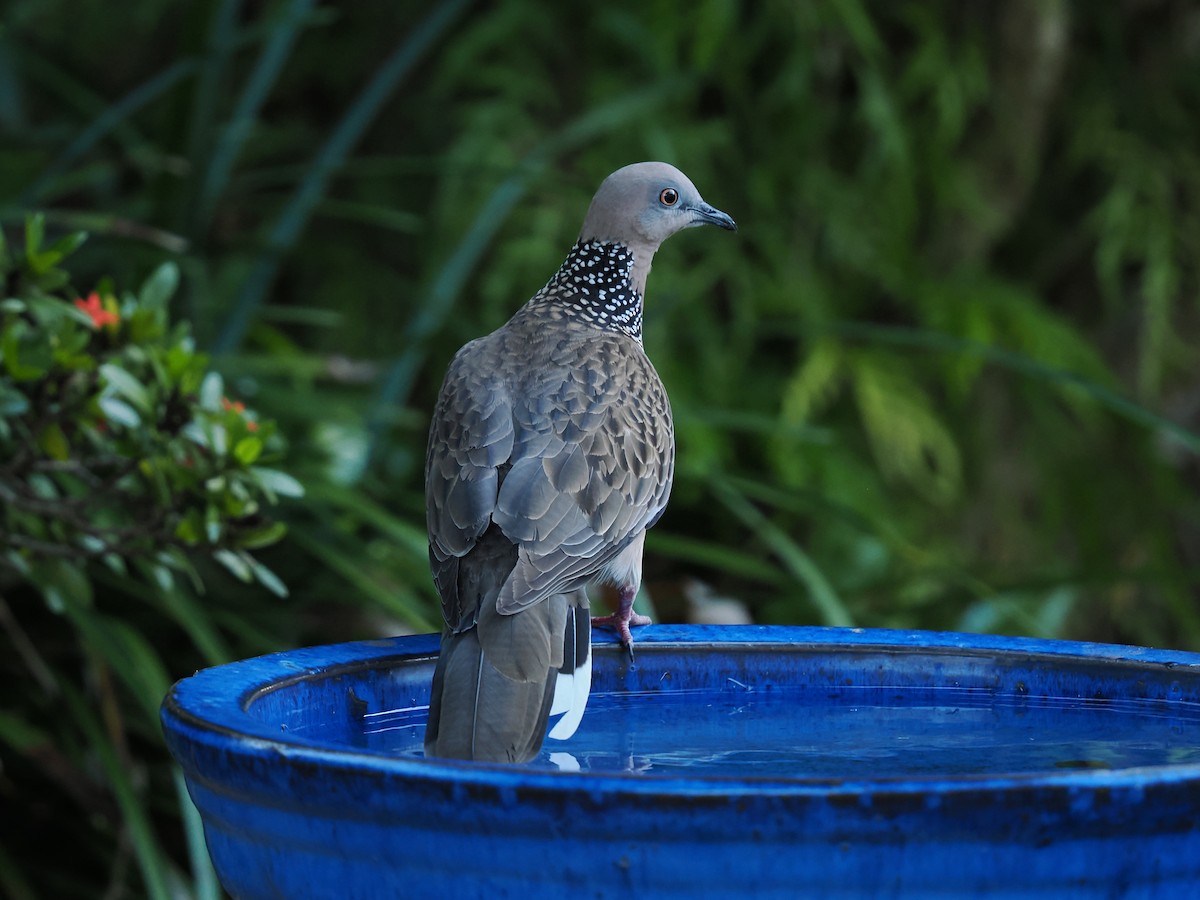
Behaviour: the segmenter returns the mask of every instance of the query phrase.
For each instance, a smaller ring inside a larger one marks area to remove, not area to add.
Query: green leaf
[[[127,400],[143,414],[148,413],[152,407],[152,403],[149,393],[144,385],[135,377],[127,371],[114,364],[108,363],[99,366],[99,373],[107,384],[118,394]]]
[[[243,465],[251,465],[260,455],[263,448],[262,442],[259,438],[252,436],[248,436],[239,440],[235,445],[233,450],[233,454]]]
[[[44,500],[57,500],[60,496],[60,491],[54,480],[43,474],[37,474],[28,476],[28,484],[34,491],[36,496]]]
[[[26,578],[32,578],[32,569],[29,561],[24,554],[15,550],[10,550],[4,555],[4,559],[8,566],[20,575]]]
[[[227,549],[219,549],[213,553],[213,558],[227,569],[242,582],[249,583],[254,580],[254,573],[252,568],[241,555]]]
[[[252,467],[249,472],[269,495],[276,495],[297,498],[304,496],[304,487],[297,479],[283,472],[273,469],[261,467]]]
[[[40,253],[44,232],[44,214],[37,213],[27,217],[25,223],[25,252],[27,257],[35,256]]]
[[[16,320],[6,325],[0,345],[0,349],[6,369],[13,379],[20,381],[30,381],[44,376],[53,363],[53,355],[48,336],[34,329],[24,320]]]
[[[70,457],[70,447],[62,428],[57,422],[51,422],[42,432],[38,440],[38,444],[48,457],[54,460],[64,461]]]
[[[196,508],[192,508],[187,513],[176,525],[175,534],[177,538],[190,546],[199,545],[203,540],[204,526],[203,514]]]
[[[55,358],[58,362],[66,367],[77,369],[89,369],[94,367],[95,359],[88,354],[84,352],[90,342],[91,336],[87,331],[80,329],[58,335],[58,345],[55,349]]]
[[[200,386],[199,399],[199,404],[202,409],[215,413],[221,409],[221,402],[224,395],[224,383],[220,373],[210,372],[204,378]]]
[[[166,328],[166,313],[162,311],[143,308],[136,308],[125,312],[122,318],[130,341],[136,344],[145,345],[155,342],[160,338]]]
[[[181,430],[180,434],[194,443],[201,448],[210,449],[210,443],[208,431],[200,422],[194,420],[187,423]]]
[[[133,429],[139,428],[142,424],[141,419],[136,410],[126,403],[112,396],[103,396],[97,401],[102,413],[109,422]]]
[[[218,459],[224,461],[228,447],[228,433],[226,427],[220,424],[213,423],[207,430],[208,445]]]
[[[836,341],[826,338],[818,341],[806,357],[804,362],[789,381],[784,391],[781,414],[785,421],[795,424],[805,423],[821,411],[835,397],[841,378],[843,351]]]
[[[167,566],[159,564],[148,566],[148,568],[152,579],[156,586],[164,593],[169,594],[174,590],[175,586],[174,574]]]
[[[269,546],[279,541],[287,533],[287,525],[282,522],[273,522],[266,526],[237,535],[236,541],[239,547],[253,549]]]
[[[205,593],[203,582],[188,556],[177,547],[167,547],[159,556],[163,564],[187,576],[194,591],[199,594]]]
[[[65,287],[68,283],[69,277],[67,273],[61,270],[51,269],[39,275],[36,282],[38,289],[48,293],[53,292]]]
[[[0,383],[0,416],[18,416],[26,412],[29,407],[28,399],[24,393],[6,384]]]
[[[82,333],[85,345],[91,340],[91,332],[95,330],[91,317],[83,310],[71,303],[57,304],[61,316],[72,320],[83,327]],[[37,304],[31,303],[32,308]]]
[[[128,570],[123,557],[111,552],[103,555],[101,560],[105,566],[118,576],[125,577],[128,575]]]
[[[5,710],[0,710],[0,740],[19,753],[26,753],[35,747],[52,745],[53,742],[49,735],[16,713]]]
[[[144,282],[138,295],[140,305],[151,310],[165,310],[169,301],[177,289],[180,278],[178,266],[173,261],[167,261],[160,265]]]
[[[906,481],[935,502],[946,502],[958,494],[961,480],[961,461],[957,444],[948,429],[937,415],[926,393],[896,365],[890,365],[875,354],[857,354],[851,369],[862,419],[880,469],[889,477]]]
[[[139,461],[138,468],[141,473],[152,485],[156,494],[157,501],[164,507],[169,507],[172,502],[171,490],[167,478],[167,474],[164,470],[164,463],[169,466],[163,459],[152,457],[146,457]]]
[[[75,252],[88,238],[88,233],[84,231],[75,231],[67,234],[57,240],[47,249],[46,253],[56,254],[58,260],[60,261]]]
[[[38,561],[33,567],[30,576],[32,582],[41,592],[49,608],[56,613],[62,613],[71,607],[88,606],[92,603],[92,586],[84,572],[81,564],[65,558],[51,558]]]
[[[203,364],[204,358],[202,354],[197,354],[188,346],[177,344],[170,347],[166,355],[166,364],[167,372],[171,380],[182,382],[185,375],[199,364]]]
[[[43,251],[35,252],[27,252],[27,263],[31,272],[39,277],[37,283],[44,290],[50,290],[67,282],[66,274],[54,271],[54,267],[83,243],[87,236],[85,232],[75,232],[62,237]]]
[[[223,525],[219,509],[215,504],[210,502],[206,509],[205,518],[205,535],[209,544],[216,544],[220,539]]]
[[[239,551],[239,555],[250,568],[256,580],[273,593],[282,598],[288,597],[288,589],[275,573],[248,553],[244,551]]]

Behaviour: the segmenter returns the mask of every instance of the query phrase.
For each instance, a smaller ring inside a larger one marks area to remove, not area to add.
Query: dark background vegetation
[[[662,158],[685,169],[709,201],[737,218],[740,232],[688,231],[659,253],[648,291],[645,340],[675,405],[680,463],[671,508],[647,542],[647,587],[662,620],[688,619],[698,587],[743,603],[757,622],[960,629],[1200,648],[1200,9],[1185,0],[791,2],[419,3],[203,0],[119,4],[10,0],[0,21],[0,221],[13,242],[28,210],[45,211],[48,232],[91,231],[72,264],[74,290],[84,294],[104,275],[133,288],[166,259],[183,273],[172,315],[189,322],[231,392],[277,422],[290,447],[283,466],[307,486],[306,498],[283,506],[289,536],[260,556],[291,588],[285,600],[205,569],[208,592],[182,607],[134,581],[104,576],[94,589],[98,620],[136,631],[166,677],[270,649],[435,628],[438,618],[426,565],[421,473],[426,423],[447,360],[461,343],[502,323],[559,265],[599,180],[626,162]],[[215,896],[196,827],[160,743],[153,678],[141,696],[70,623],[12,578],[0,582],[0,892],[13,897]],[[63,706],[13,649],[25,634],[56,677],[102,705],[102,721]]]

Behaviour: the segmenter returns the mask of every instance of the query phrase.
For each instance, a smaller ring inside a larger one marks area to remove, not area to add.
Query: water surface
[[[739,686],[727,691],[618,692],[593,694],[577,734],[567,741],[547,740],[542,755],[530,765],[554,769],[664,776],[796,778],[868,778],[940,775],[976,775],[1200,764],[1200,705],[1158,700],[1099,700],[1072,698],[1037,698],[982,689],[843,688],[826,692],[777,689],[765,691]],[[365,712],[351,743],[380,752],[404,756],[421,756],[426,707]]]

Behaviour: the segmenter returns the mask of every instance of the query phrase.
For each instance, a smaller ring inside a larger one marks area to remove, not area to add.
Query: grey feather
[[[431,696],[430,723],[426,733],[426,755],[480,761],[525,762],[537,754],[540,749],[553,698],[553,684],[547,676],[538,681],[516,681],[508,678],[492,666],[483,651],[478,631],[472,630],[460,634],[444,633]],[[488,709],[504,709],[503,717],[487,715]],[[479,705],[486,697],[487,707]]]

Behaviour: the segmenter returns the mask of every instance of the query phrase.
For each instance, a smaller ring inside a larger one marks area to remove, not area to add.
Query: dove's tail
[[[540,752],[550,716],[561,714],[550,735],[563,740],[575,731],[587,702],[591,676],[590,621],[586,595],[582,589],[568,595],[556,595],[510,616],[499,615],[492,604],[485,605],[479,624],[460,633],[445,631],[433,680],[425,745],[426,756],[484,761],[527,762]]]

